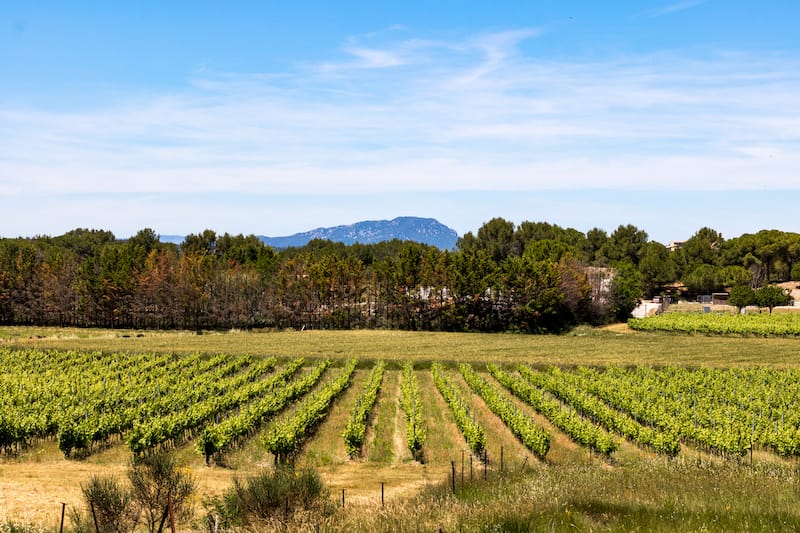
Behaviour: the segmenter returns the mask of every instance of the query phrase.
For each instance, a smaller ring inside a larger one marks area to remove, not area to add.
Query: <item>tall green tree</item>
[[[548,260],[540,261],[530,254],[526,254],[522,257],[510,259],[504,263],[504,285],[510,299],[508,303],[512,306],[513,314],[506,319],[524,331],[533,332],[557,331],[568,324],[567,310],[564,304],[565,295],[561,289],[561,274],[557,263]]]
[[[453,306],[446,321],[448,329],[473,331],[478,330],[492,329],[497,321],[493,311],[497,293],[496,289],[499,283],[499,269],[486,250],[466,250],[455,255],[453,259],[453,270],[451,278],[452,283],[451,288],[453,300]]]
[[[633,311],[640,302],[644,292],[644,283],[641,273],[632,263],[626,261],[618,263],[614,266],[615,273],[611,283],[611,308],[614,315],[617,319],[623,321],[628,319]]]
[[[713,265],[702,263],[696,265],[692,270],[685,274],[682,280],[692,294],[705,294],[714,292],[723,289],[720,280],[720,269]]]
[[[605,259],[611,264],[622,262],[628,262],[637,267],[644,252],[645,246],[648,241],[648,236],[646,232],[632,225],[621,225],[612,233],[599,251],[599,255]]]
[[[214,254],[216,249],[217,239],[216,231],[205,229],[204,231],[198,234],[191,234],[187,235],[181,245],[181,249],[183,253],[199,253]]]
[[[663,244],[653,241],[651,241],[645,244],[639,266],[645,288],[645,293],[650,296],[656,295],[664,286],[675,281],[677,268],[672,255]]]
[[[524,253],[527,246],[534,242],[541,241],[553,241],[562,243],[571,249],[577,250],[582,248],[586,240],[586,236],[581,232],[572,228],[563,228],[556,224],[552,224],[545,222],[534,222],[524,221],[517,226],[514,237],[517,242],[516,249]]]
[[[606,231],[596,227],[589,230],[586,234],[586,239],[583,244],[582,249],[584,260],[589,263],[603,263],[608,260],[603,257],[601,250],[602,250],[608,240],[608,235]]]
[[[718,232],[708,227],[704,227],[699,230],[689,239],[682,246],[681,251],[686,257],[687,266],[689,270],[701,264],[712,265],[717,266],[719,262],[720,252],[724,242],[722,235]]]
[[[481,226],[475,238],[470,232],[458,241],[457,246],[461,251],[480,250],[487,251],[492,261],[499,262],[508,257],[521,255],[522,251],[519,246],[519,242],[515,235],[514,223],[498,217],[492,219]]]

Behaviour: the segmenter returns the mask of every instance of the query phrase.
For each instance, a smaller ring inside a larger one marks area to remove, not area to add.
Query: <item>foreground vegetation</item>
[[[767,532],[796,530],[800,525],[798,510],[798,475],[794,467],[763,465],[752,467],[731,463],[656,460],[609,468],[581,465],[534,468],[503,475],[496,474],[489,482],[475,481],[458,487],[455,495],[446,483],[430,488],[415,498],[383,508],[366,510],[362,507],[345,510],[324,522],[323,531],[497,531],[510,532],[547,531],[654,531],[665,532],[736,531]]]

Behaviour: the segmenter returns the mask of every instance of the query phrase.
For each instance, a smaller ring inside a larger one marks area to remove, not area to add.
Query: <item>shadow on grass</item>
[[[583,526],[593,531],[667,531],[682,532],[699,531],[800,531],[800,521],[797,516],[784,513],[752,512],[739,509],[705,509],[701,507],[697,509],[688,509],[667,503],[662,506],[649,506],[638,504],[628,504],[591,500],[590,501],[570,502],[566,504],[567,511],[583,517]],[[508,530],[522,531],[523,529],[512,529]]]

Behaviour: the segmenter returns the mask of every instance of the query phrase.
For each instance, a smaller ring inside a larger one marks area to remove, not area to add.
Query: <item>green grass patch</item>
[[[376,403],[376,411],[372,428],[372,439],[367,441],[364,454],[370,462],[383,463],[392,463],[395,457],[394,450],[394,437],[400,399],[400,388],[399,384],[400,372],[396,370],[387,370]]]
[[[488,482],[477,480],[461,485],[459,481],[454,495],[449,480],[429,489],[417,497],[399,504],[391,511],[359,509],[348,515],[338,514],[329,526],[330,531],[361,530],[435,531],[440,528],[444,531],[649,531],[676,532],[699,531],[792,531],[800,527],[800,514],[798,510],[798,473],[792,465],[766,465],[750,466],[738,463],[696,462],[657,459],[640,463],[633,467],[561,466],[538,467],[501,475],[492,471]]]

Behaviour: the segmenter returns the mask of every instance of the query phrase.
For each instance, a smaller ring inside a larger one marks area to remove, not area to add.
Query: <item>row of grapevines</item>
[[[311,395],[296,411],[286,418],[278,421],[267,431],[263,438],[266,449],[275,455],[276,462],[285,462],[297,452],[311,430],[322,420],[327,416],[329,407],[334,399],[349,386],[357,361],[353,359],[347,361],[341,373],[321,390]]]
[[[703,392],[703,397],[688,394],[685,379],[689,378],[688,370],[684,369],[672,375],[670,381],[664,381],[660,371],[650,368],[638,367],[631,372],[611,366],[604,373],[582,367],[577,370],[581,377],[581,386],[616,408],[627,412],[642,423],[655,426],[669,433],[674,433],[713,453],[724,455],[741,456],[747,453],[751,446],[749,434],[742,425],[733,425],[733,417],[726,417],[724,411],[713,399],[713,388]],[[733,415],[732,408],[729,413]]]
[[[86,418],[107,412],[117,417],[122,406],[149,404],[153,390],[177,376],[185,376],[188,368],[196,368],[199,354],[178,358],[173,353],[157,356],[125,354],[103,354],[91,352],[63,352],[30,350],[10,352],[0,351],[0,400],[1,426],[6,429],[0,431],[0,446],[6,448],[15,443],[24,443],[33,438],[44,438],[58,432],[60,423],[78,418]],[[219,357],[216,364],[226,359]],[[72,360],[78,361],[74,366]]]
[[[96,399],[65,413],[59,422],[58,442],[59,449],[68,457],[72,449],[87,449],[91,443],[104,442],[113,434],[121,435],[133,427],[138,421],[161,417],[163,413],[169,413],[181,410],[202,394],[214,395],[219,393],[219,387],[225,377],[234,374],[251,361],[251,356],[235,358],[228,363],[196,379],[190,379],[191,374],[187,373],[184,379],[177,379],[170,383],[157,384],[156,393],[145,401],[140,401],[142,387],[153,387],[152,383],[146,386],[140,383],[133,386],[122,387],[114,394]],[[248,373],[230,382],[230,386],[238,386],[254,372],[263,373],[274,367],[277,361],[273,358],[254,365]]]
[[[146,406],[151,405],[155,396],[149,392],[157,388],[159,395],[166,393],[172,382],[181,379],[173,377],[173,372],[180,377],[181,360],[175,361],[171,354],[154,358],[164,366],[152,368],[153,363],[142,356],[129,356],[125,354],[110,354],[106,360],[100,359],[92,360],[81,367],[87,375],[74,376],[75,369],[65,362],[60,366],[33,376],[26,382],[31,392],[40,391],[40,397],[34,412],[21,409],[16,411],[16,420],[24,425],[24,430],[17,429],[15,438],[24,439],[33,435],[42,436],[58,432],[60,448],[67,456],[73,447],[86,448],[93,442],[105,441],[114,433],[121,435]],[[79,387],[69,394],[62,392],[65,378],[69,383],[69,389],[79,383]],[[251,361],[249,356],[235,358],[236,368]],[[151,368],[150,372],[131,372],[137,363],[141,368]],[[119,367],[125,367],[130,377],[123,380]],[[41,384],[42,377],[53,379],[53,383]],[[165,389],[161,385],[161,377],[169,383]],[[10,402],[17,402],[20,396],[12,396]],[[59,372],[60,376],[52,376],[51,371]]]
[[[643,331],[659,331],[689,333],[711,333],[716,334],[796,336],[800,335],[800,315],[792,313],[776,314],[748,314],[696,313],[664,313],[653,317],[629,319],[628,324],[632,329]]]
[[[459,369],[464,378],[470,386],[484,401],[491,411],[495,413],[520,441],[538,457],[544,458],[549,451],[550,443],[550,434],[522,412],[506,397],[495,387],[481,377],[467,364],[461,364]]]
[[[418,382],[413,369],[413,365],[410,361],[403,365],[401,386],[402,396],[402,404],[406,418],[406,439],[408,447],[416,460],[421,451],[426,437],[425,430],[422,425],[422,412],[421,399]]]
[[[444,374],[441,363],[433,362],[431,367],[434,383],[444,398],[454,418],[459,429],[470,447],[475,454],[480,455],[484,450],[486,443],[486,437],[484,428],[474,420],[467,405],[456,388],[447,378]]]
[[[657,410],[655,414],[648,413],[656,419],[667,418],[659,424],[672,424],[678,427],[684,437],[713,452],[724,454],[742,455],[755,446],[761,446],[783,456],[800,456],[800,371],[793,369],[778,370],[762,368],[722,369],[666,367],[658,369],[638,367],[629,371],[611,368],[604,374],[621,375],[616,380],[626,384],[632,380],[630,387],[651,399],[655,406],[647,409]]]
[[[670,456],[676,456],[680,451],[680,440],[677,434],[657,430],[649,426],[643,425],[627,414],[610,407],[595,396],[569,382],[565,377],[565,373],[556,367],[551,367],[548,373],[539,372],[520,364],[518,368],[521,375],[533,384],[549,392],[562,401],[603,426],[642,446],[650,448],[656,452]]]
[[[349,456],[353,457],[360,454],[365,439],[367,420],[377,397],[383,378],[386,365],[384,361],[379,361],[374,367],[369,376],[367,382],[357,400],[345,427],[343,435],[346,450]]]
[[[323,373],[330,365],[330,360],[324,360],[302,377],[287,384],[285,379],[274,380],[269,389],[262,392],[261,397],[247,405],[237,413],[205,428],[195,444],[197,452],[203,454],[207,463],[213,454],[226,451],[230,447],[240,438],[250,434],[259,427],[270,417],[281,411],[291,402],[305,394],[318,382]]]
[[[544,415],[547,419],[566,434],[573,441],[605,455],[609,455],[618,449],[619,443],[606,431],[589,420],[582,417],[574,410],[567,410],[556,400],[546,395],[544,391],[534,386],[529,382],[508,374],[495,365],[488,365],[490,373],[505,387],[529,404],[537,411]]]
[[[275,375],[263,380],[237,384],[226,389],[224,393],[193,404],[183,409],[171,412],[162,417],[145,419],[134,425],[127,439],[129,449],[135,454],[141,453],[167,441],[178,439],[185,431],[199,427],[225,412],[240,407],[258,396],[271,393],[275,388],[280,386],[303,365],[303,359],[299,358],[291,361]]]

